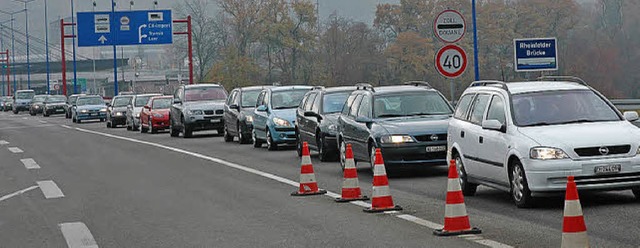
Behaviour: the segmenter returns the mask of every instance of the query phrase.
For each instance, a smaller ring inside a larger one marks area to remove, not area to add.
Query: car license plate
[[[447,147],[448,146],[442,145],[444,146],[427,146],[426,148],[426,152],[441,152],[446,151]]]
[[[597,166],[594,168],[594,173],[597,174],[602,174],[617,173],[621,171],[621,165],[619,164],[615,164],[611,165]]]
[[[57,109],[56,112],[64,112],[64,109]]]
[[[220,122],[220,119],[211,119],[210,122],[212,123],[216,123]]]

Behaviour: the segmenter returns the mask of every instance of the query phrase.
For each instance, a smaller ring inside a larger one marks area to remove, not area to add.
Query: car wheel
[[[272,136],[268,128],[267,129],[266,135],[267,137],[267,149],[271,151],[277,150],[278,149],[278,145],[273,141]]]
[[[640,188],[634,188],[636,189],[632,189],[632,191],[636,199],[636,200],[640,201]]]
[[[193,128],[188,126],[185,123],[184,127],[184,131],[183,134],[184,138],[191,138],[193,135]]]
[[[226,128],[223,129],[224,137],[224,141],[227,142],[232,142],[234,138],[235,137],[231,135]]]
[[[332,157],[328,152],[325,146],[325,142],[324,137],[320,136],[322,134],[318,133],[317,135],[321,137],[317,139],[318,154],[320,161],[325,162],[329,161],[333,158]]]
[[[132,130],[135,131],[139,131],[140,127],[136,126],[134,121],[133,123],[132,121]]]
[[[245,144],[249,143],[246,136],[244,135],[243,134],[242,129],[240,125],[240,123],[238,123],[237,126],[237,132],[238,140],[239,144]]]
[[[296,137],[296,150],[298,157],[301,157],[302,155],[302,145],[301,138],[299,132],[297,132]]]
[[[32,116],[35,116],[37,114],[33,112],[30,112],[31,117]]]
[[[455,155],[454,153],[454,158],[456,165],[457,170],[459,179],[461,186],[462,192],[464,196],[471,196],[475,195],[478,186],[477,184],[469,183],[465,168],[460,155],[456,153]]]
[[[73,123],[76,123],[77,122],[76,118],[72,116],[72,118],[71,118]]]
[[[80,124],[82,121],[80,119],[76,119],[76,123]]]
[[[158,131],[158,130],[153,128],[152,123],[150,120],[148,124],[149,128],[149,129],[152,134],[156,134]]]
[[[370,163],[372,173],[374,170],[375,164],[375,160],[376,154],[375,156],[376,150],[376,149],[375,145],[371,144],[370,145]]]
[[[217,135],[220,136],[220,135],[224,136],[225,134],[225,128],[223,127],[224,128],[220,128],[215,131],[217,131]]]
[[[147,133],[149,130],[149,128],[145,128],[142,124],[141,122],[140,128],[139,128],[141,133]]]
[[[254,148],[258,148],[262,147],[262,141],[259,139],[257,137],[255,133],[255,132],[256,131],[252,132],[253,146]]]
[[[49,117],[49,115],[46,111],[44,112],[43,113],[43,117]]]
[[[173,120],[170,120],[170,137],[178,137],[180,132],[180,130],[179,129],[175,129],[174,127]]]
[[[109,121],[106,122],[106,127],[108,128],[112,128],[113,127],[111,122]]]
[[[525,208],[530,207],[533,201],[528,185],[526,178],[524,169],[519,161],[515,161],[510,170],[511,190],[511,194],[514,201],[517,207],[521,208]]]
[[[18,114],[18,111],[13,111],[14,114]]]

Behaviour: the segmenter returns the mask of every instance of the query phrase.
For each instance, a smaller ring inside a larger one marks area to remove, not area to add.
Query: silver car
[[[148,101],[151,97],[156,96],[161,96],[161,94],[139,94],[133,96],[130,101],[129,105],[127,106],[126,113],[126,124],[127,130],[132,131],[138,131],[140,127],[140,113],[143,107]]]

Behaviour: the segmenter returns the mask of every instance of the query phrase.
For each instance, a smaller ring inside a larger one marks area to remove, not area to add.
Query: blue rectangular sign
[[[536,38],[532,39],[514,39],[514,57],[515,71],[519,72],[528,71],[539,71],[556,70],[558,69],[557,58],[557,45],[556,38]]]
[[[77,12],[78,47],[94,46],[133,45],[142,45],[171,44],[173,35],[172,32],[172,21],[171,10],[158,10],[146,11],[128,11],[106,12]]]

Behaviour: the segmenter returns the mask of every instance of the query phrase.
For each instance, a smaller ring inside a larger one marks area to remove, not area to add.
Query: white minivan
[[[517,207],[529,207],[535,195],[565,191],[567,176],[573,175],[580,190],[632,190],[636,198],[640,198],[640,129],[629,122],[638,120],[638,112],[621,113],[601,94],[586,84],[583,80],[573,77],[549,77],[540,81],[506,83],[498,81],[480,81],[472,83],[462,94],[448,128],[448,158],[456,161],[463,192],[466,196],[474,195],[479,184],[485,185],[510,192]]]

